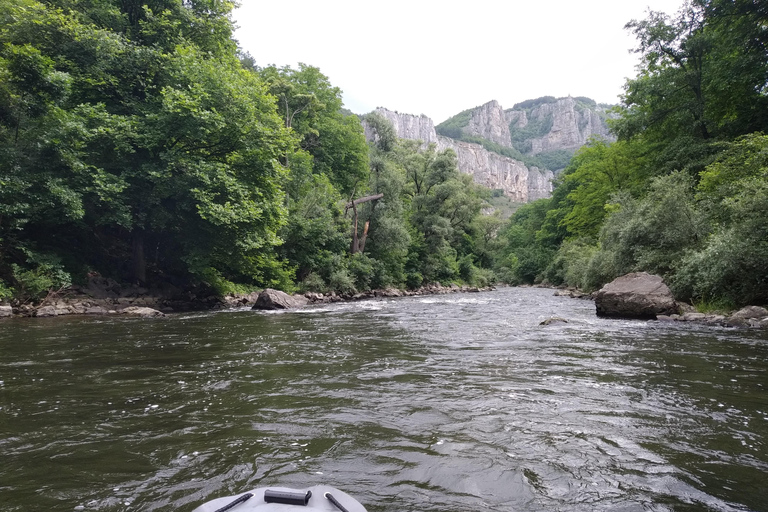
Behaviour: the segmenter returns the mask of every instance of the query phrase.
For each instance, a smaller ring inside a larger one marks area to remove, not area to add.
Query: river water
[[[203,501],[256,487],[278,485],[300,488],[323,483],[339,487],[363,502],[370,512],[396,511],[768,511],[768,336],[765,332],[665,323],[598,319],[591,302],[553,296],[552,290],[507,288],[491,292],[363,301],[274,313],[245,310],[184,314],[149,320],[85,317],[3,320],[0,325],[0,511],[190,511]],[[543,326],[539,322],[555,315],[569,323]]]

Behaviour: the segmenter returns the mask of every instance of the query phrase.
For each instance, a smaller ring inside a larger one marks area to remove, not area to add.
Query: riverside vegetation
[[[515,284],[545,282],[591,290],[621,274],[642,269],[666,276],[679,298],[717,306],[768,302],[768,137],[762,134],[768,124],[768,37],[766,8],[753,2],[716,0],[690,2],[673,18],[657,12],[627,25],[637,36],[643,61],[637,77],[628,81],[623,103],[611,124],[618,142],[594,141],[577,152],[559,178],[553,197],[522,206],[509,220],[483,213],[492,194],[458,171],[454,154],[396,138],[391,125],[374,113],[363,117],[374,137],[366,143],[360,118],[343,109],[341,93],[317,68],[260,66],[232,40],[231,2],[203,0],[89,0],[0,0],[0,300],[31,304],[96,275],[148,288],[225,295],[269,286],[289,291],[354,293],[372,289],[416,287],[435,282],[484,286],[497,281]]]

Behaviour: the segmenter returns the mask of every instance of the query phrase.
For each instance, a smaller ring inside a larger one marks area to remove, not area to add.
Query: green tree
[[[357,116],[345,114],[342,108],[341,90],[331,85],[328,79],[318,68],[301,63],[296,71],[289,67],[278,68],[271,65],[258,72],[269,85],[270,90],[278,99],[278,109],[285,122],[285,126],[295,132],[299,140],[300,148],[312,156],[312,173],[327,175],[336,188],[344,195],[351,195],[359,184],[365,183],[368,172],[368,149],[361,122]]]
[[[242,69],[234,51],[228,2],[169,2],[156,11],[146,5],[138,18],[129,3],[42,3],[25,0],[2,0],[0,35],[0,109],[4,113],[0,138],[0,154],[3,161],[4,202],[0,272],[8,277],[10,265],[35,265],[31,254],[60,254],[65,266],[85,265],[109,275],[146,281],[176,275],[185,280],[232,279],[265,283],[285,280],[286,276],[272,258],[272,249],[279,241],[275,233],[284,220],[281,187],[284,171],[277,158],[291,149],[292,141],[276,113],[274,101],[258,78]]]

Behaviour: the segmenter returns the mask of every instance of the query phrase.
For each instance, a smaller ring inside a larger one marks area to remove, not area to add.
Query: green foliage
[[[616,269],[621,273],[643,270],[664,276],[672,273],[675,263],[687,252],[698,247],[708,232],[708,225],[694,201],[693,180],[683,172],[651,180],[649,193],[642,200],[634,200],[625,195],[616,199],[618,208],[606,221],[601,234],[603,249],[613,253]]]
[[[286,126],[298,136],[301,148],[312,156],[312,173],[327,175],[336,188],[344,195],[351,194],[356,184],[367,177],[368,163],[368,149],[360,120],[357,116],[344,114],[340,89],[331,85],[328,79],[318,68],[301,63],[296,71],[288,66],[280,68],[270,66],[257,71],[269,87],[270,92],[277,98],[277,106]]]
[[[272,279],[269,258],[258,255],[279,243],[276,232],[284,221],[280,184],[285,174],[277,159],[293,145],[264,86],[253,74],[243,70],[236,56],[230,21],[231,2],[157,2],[143,8],[135,3],[107,4],[3,0],[0,34],[0,142],[2,210],[0,224],[0,274],[8,275],[12,264],[21,264],[25,245],[60,255],[69,272],[84,263],[108,276],[142,281],[174,276],[192,282],[206,278],[213,268],[226,282],[235,279],[256,284]]]
[[[589,291],[595,288],[592,279],[588,272],[590,264],[598,250],[597,246],[590,244],[583,240],[570,240],[565,242],[560,246],[551,262],[544,271],[543,276],[544,281],[554,285],[563,285]]]
[[[539,106],[546,104],[555,103],[557,102],[557,98],[550,96],[545,96],[534,99],[528,100],[518,103],[513,106],[512,110],[531,110]]]
[[[540,167],[553,170],[558,170],[566,168],[574,154],[574,152],[569,150],[554,150],[538,153],[535,158],[540,162],[539,168]]]
[[[704,242],[700,250],[688,252],[681,260],[679,271],[673,280],[673,288],[680,297],[709,301],[724,300],[736,305],[763,303],[768,302],[768,228],[765,221],[768,216],[768,137],[761,134],[754,134],[739,139],[728,145],[715,162],[703,172],[698,189],[698,197],[703,208],[716,228]]]
[[[383,152],[388,152],[393,150],[397,142],[397,138],[395,129],[389,121],[375,111],[365,115],[363,119],[370,128],[372,132],[373,144],[377,149]]]
[[[441,135],[459,140],[462,140],[463,134],[463,130],[469,123],[472,113],[474,109],[467,109],[435,126],[436,132]]]
[[[44,261],[50,258],[46,258],[40,262],[30,261],[27,269],[15,264],[11,264],[11,269],[14,282],[14,298],[21,302],[39,301],[45,297],[49,291],[61,290],[71,285],[71,276],[54,261]]]
[[[339,204],[343,201],[326,175],[311,175],[304,184],[296,189],[298,199],[291,203],[287,223],[280,233],[284,241],[278,253],[293,266],[297,267],[297,278],[302,279],[312,273],[317,273],[326,263],[330,254],[343,254],[348,250],[350,242],[349,221],[343,217]]]
[[[509,126],[511,137],[512,146],[521,153],[527,153],[531,151],[532,147],[531,139],[538,138],[543,136],[551,131],[554,121],[554,116],[552,112],[548,112],[543,115],[529,119],[527,124],[523,127],[519,127],[514,120]]]
[[[501,259],[495,272],[507,282],[514,284],[532,284],[541,280],[542,274],[550,264],[555,252],[554,248],[537,243],[536,238],[545,220],[547,211],[550,205],[550,200],[542,199],[520,207],[510,219],[508,225],[501,235],[505,245],[501,252],[507,254]]]

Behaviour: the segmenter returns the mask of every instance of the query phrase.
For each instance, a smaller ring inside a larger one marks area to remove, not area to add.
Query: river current
[[[276,313],[239,310],[173,315],[151,320],[97,317],[0,320],[0,511],[190,511],[206,500],[265,486],[305,487],[328,483],[354,496],[371,511],[471,512],[476,511],[768,511],[768,333],[685,324],[599,319],[592,302],[553,296],[547,289],[506,288],[491,292],[427,296],[344,303]],[[539,325],[553,315],[569,323]]]

